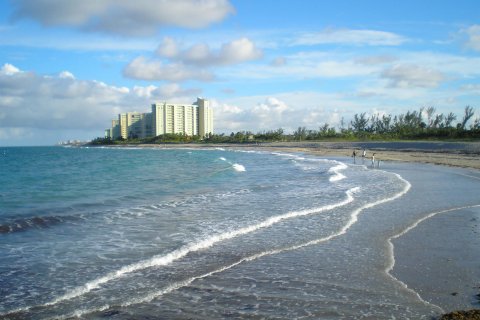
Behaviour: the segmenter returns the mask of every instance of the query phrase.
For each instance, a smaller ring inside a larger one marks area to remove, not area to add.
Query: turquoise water
[[[296,154],[189,149],[84,148],[37,147],[37,148],[1,148],[0,205],[0,315],[7,318],[104,318],[122,319],[155,317],[172,318],[323,318],[341,318],[361,314],[378,318],[403,317],[421,318],[439,313],[438,309],[419,298],[386,273],[390,257],[387,251],[383,264],[374,258],[386,241],[371,233],[362,249],[357,250],[358,242],[351,240],[360,215],[369,210],[389,214],[381,208],[404,197],[412,185],[400,175],[337,159],[322,159]],[[361,257],[362,263],[355,262],[355,256]]]

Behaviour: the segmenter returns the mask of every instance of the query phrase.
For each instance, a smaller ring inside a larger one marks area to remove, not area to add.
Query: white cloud
[[[123,103],[126,93],[124,89],[106,85],[102,83],[93,81],[81,81],[68,77],[54,77],[40,76],[30,72],[20,72],[13,75],[7,76],[0,75],[0,94],[3,98],[0,105],[0,112],[4,115],[0,121],[2,127],[19,127],[60,128],[97,128],[111,113],[113,108],[117,107]]]
[[[248,107],[242,108],[235,104],[220,102],[214,99],[212,100],[212,106],[215,111],[215,125],[219,131],[229,132],[227,131],[254,130],[266,130],[279,128],[275,126],[283,122],[283,115],[289,108],[285,103],[274,97],[266,97],[264,101],[256,104],[252,107]]]
[[[20,72],[20,70],[16,67],[8,63],[5,63],[0,70],[0,74],[9,75],[13,75]]]
[[[274,97],[268,97],[265,101],[254,106],[251,111],[256,118],[256,122],[260,128],[263,127],[269,127],[275,122],[279,123],[284,121],[283,116],[289,109],[288,105],[284,102]]]
[[[469,97],[464,97],[455,90],[433,90],[426,88],[387,88],[383,79],[377,83],[368,83],[364,86],[376,94],[371,97],[364,97],[360,100],[358,95],[349,92],[341,93],[327,93],[309,91],[287,92],[277,93],[273,96],[255,96],[233,97],[220,102],[216,101],[214,105],[215,115],[215,127],[217,132],[224,132],[228,133],[232,131],[246,130],[254,132],[283,128],[288,132],[292,132],[301,126],[316,130],[325,123],[338,128],[343,117],[345,128],[355,114],[365,112],[370,115],[375,113],[396,115],[418,109],[423,106],[435,106],[438,112],[446,114],[450,112],[461,114],[463,108],[458,108],[464,101],[468,101]],[[281,107],[275,107],[282,105],[287,108]]]
[[[463,31],[467,34],[468,38],[466,45],[470,48],[476,51],[480,51],[480,25],[473,25]]]
[[[182,88],[178,84],[174,83],[170,83],[159,87],[151,85],[145,87],[137,86],[133,87],[133,91],[138,97],[148,99],[152,101],[161,100],[166,100],[173,97],[177,98],[180,97],[187,97],[197,95],[201,93],[201,90],[197,89],[192,89],[186,90]]]
[[[243,130],[255,132],[274,130],[282,128],[289,132],[296,130],[300,126],[305,126],[311,129],[317,129],[326,122],[332,125],[337,125],[339,121],[341,113],[345,111],[342,106],[342,109],[334,108],[331,110],[327,106],[336,99],[338,107],[346,104],[339,101],[339,99],[329,95],[316,93],[304,92],[299,92],[295,93],[284,93],[274,97],[270,96],[261,96],[237,98],[230,102],[220,102],[215,100],[211,100],[215,111],[215,126],[220,132],[243,131]]]
[[[155,33],[160,26],[174,26],[188,28],[201,28],[217,22],[221,21],[234,12],[233,6],[226,0],[184,0],[180,1],[170,0],[109,0],[95,1],[73,0],[68,1],[58,0],[19,0],[14,2],[14,18],[27,18],[35,20],[46,26],[67,26],[90,32],[98,32],[130,36],[151,35]]]
[[[389,32],[373,30],[362,30],[340,29],[328,29],[320,32],[302,34],[292,42],[292,45],[315,45],[332,44],[357,45],[380,46],[398,46],[408,41],[405,37]]]
[[[154,58],[148,59],[142,56],[140,56],[131,61],[124,69],[124,75],[131,78],[145,80],[155,80],[176,82],[189,80],[208,81],[212,81],[215,77],[210,70],[211,67],[218,66],[232,65],[260,58],[263,54],[249,39],[243,38],[222,44],[221,48],[215,51],[210,49],[208,45],[201,43],[195,44],[186,49],[181,49],[180,46],[174,39],[166,37],[155,52],[160,58]],[[166,58],[166,60],[162,60],[161,58]]]
[[[124,68],[123,73],[126,77],[144,80],[162,80],[175,82],[189,80],[210,81],[214,79],[214,77],[209,71],[202,69],[192,68],[181,63],[166,64],[159,60],[155,59],[150,60],[142,56],[136,58],[132,61]]]
[[[75,79],[75,77],[71,72],[67,71],[63,71],[59,74],[59,78],[66,79]]]
[[[157,49],[157,54],[163,57],[182,63],[203,66],[226,65],[236,64],[261,58],[263,54],[261,50],[257,48],[251,40],[245,37],[222,44],[220,49],[215,51],[211,49],[206,43],[197,43],[184,50],[180,50],[179,45],[174,39],[166,37]]]
[[[242,39],[235,40],[229,43],[222,45],[219,55],[218,60],[223,64],[234,64],[246,61],[258,59],[262,57],[262,52],[257,48],[255,46],[253,42],[246,38],[240,38]]]
[[[109,127],[111,119],[115,118],[119,112],[134,111],[146,112],[150,110],[150,105],[154,100],[167,99],[186,101],[193,101],[200,91],[192,89],[188,90],[183,89],[177,84],[170,84],[159,87],[153,86],[128,88],[112,86],[99,81],[76,80],[69,71],[65,71],[56,76],[46,76],[20,70],[11,64],[1,69],[16,70],[15,73],[0,72],[0,136],[0,145],[6,139],[18,136],[20,141],[20,135],[26,141],[33,138],[27,133],[44,131],[55,132],[72,132],[76,130],[84,134],[89,133],[88,139],[103,135],[103,129]]]
[[[178,47],[177,43],[173,38],[169,37],[165,37],[162,42],[159,46],[157,50],[157,54],[164,57],[169,58],[173,58],[178,55],[179,48]]]
[[[392,87],[408,88],[415,87],[433,88],[439,86],[441,82],[445,80],[445,76],[441,72],[431,69],[429,69],[415,65],[396,65],[383,71],[381,75],[384,78],[389,80]]]

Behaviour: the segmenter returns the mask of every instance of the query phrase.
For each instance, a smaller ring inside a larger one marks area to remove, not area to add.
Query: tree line
[[[213,143],[251,143],[260,142],[322,140],[386,140],[403,139],[407,140],[426,139],[480,139],[480,117],[472,121],[475,113],[473,107],[466,105],[462,117],[457,120],[457,116],[451,112],[447,114],[437,113],[435,107],[423,108],[393,116],[389,114],[374,114],[368,117],[366,113],[355,114],[350,122],[346,124],[343,118],[338,129],[324,122],[317,130],[299,126],[293,133],[287,134],[282,128],[254,133],[250,131],[240,131],[229,134],[209,134],[203,140],[198,136],[188,136],[184,134],[168,134],[142,139],[133,139],[112,141],[105,138],[96,138],[91,144],[110,144],[133,143],[159,144],[164,143],[190,143],[194,142]]]

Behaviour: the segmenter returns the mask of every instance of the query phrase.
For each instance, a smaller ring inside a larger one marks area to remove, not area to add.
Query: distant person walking
[[[374,169],[375,165],[375,153],[373,153],[372,156],[372,166]]]
[[[365,158],[366,156],[366,149],[363,149],[363,152],[362,157]]]
[[[354,161],[355,164],[356,156],[356,150],[353,150],[352,156]]]

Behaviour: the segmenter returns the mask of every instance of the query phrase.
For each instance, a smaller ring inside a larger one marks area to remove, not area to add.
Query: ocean
[[[279,319],[309,318],[314,319],[366,318],[371,319],[430,318],[442,310],[423,299],[390,273],[394,263],[393,248],[385,240],[401,231],[404,226],[426,214],[426,210],[403,216],[389,208],[411,191],[411,183],[397,173],[371,168],[369,161],[345,159],[325,159],[301,154],[213,149],[7,147],[0,150],[0,319],[64,319],[73,318],[96,319],[220,319],[224,318]],[[374,212],[362,225],[362,236],[357,236],[359,220],[365,212]],[[420,196],[411,201],[426,202]]]

